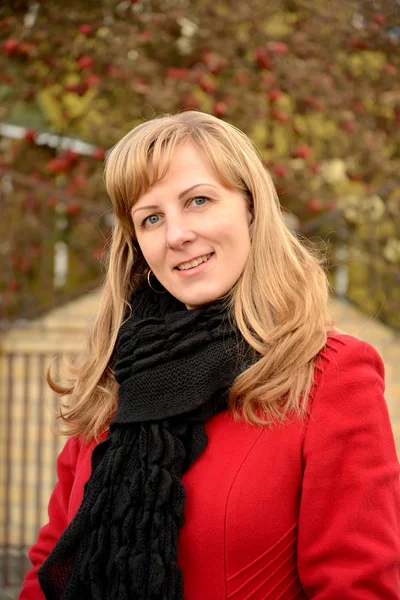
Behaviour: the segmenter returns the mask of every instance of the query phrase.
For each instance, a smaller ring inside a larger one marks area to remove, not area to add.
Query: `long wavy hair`
[[[195,110],[172,115],[163,115],[136,127],[114,146],[106,158],[105,183],[115,211],[115,219],[109,252],[107,269],[96,320],[87,340],[87,349],[79,362],[65,361],[57,375],[62,377],[64,384],[56,383],[48,371],[48,383],[58,394],[71,396],[68,404],[62,404],[59,416],[63,424],[62,433],[69,435],[81,435],[87,441],[95,439],[106,429],[117,407],[117,386],[110,364],[118,332],[129,304],[128,299],[147,274],[148,268],[135,237],[131,210],[137,199],[166,174],[171,156],[179,144],[190,141],[205,153],[221,183],[231,189],[239,190],[248,197],[253,215],[253,229],[250,253],[243,272],[228,296],[230,314],[244,337],[260,356],[259,360],[240,375],[230,389],[230,405],[236,418],[243,418],[249,422],[266,425],[282,422],[290,414],[300,417],[306,413],[308,396],[313,383],[314,359],[325,344],[332,324],[327,307],[329,288],[322,261],[311,247],[307,247],[285,223],[276,190],[256,148],[245,134],[234,126],[212,116]]]

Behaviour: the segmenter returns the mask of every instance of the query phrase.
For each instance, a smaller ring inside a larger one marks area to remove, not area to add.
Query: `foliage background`
[[[194,108],[211,113],[241,128],[255,141],[277,187],[283,209],[294,227],[332,242],[329,258],[332,266],[346,264],[346,296],[395,327],[400,326],[400,224],[399,149],[400,95],[398,84],[399,67],[400,4],[397,0],[355,0],[332,2],[325,0],[250,0],[233,4],[225,0],[129,0],[69,1],[68,7],[60,0],[33,2],[16,0],[0,7],[0,122],[24,127],[16,140],[4,131],[0,141],[1,208],[0,231],[0,319],[29,315],[57,303],[69,293],[79,293],[97,284],[102,274],[101,260],[111,227],[110,206],[101,178],[105,152],[135,125],[158,114]],[[64,138],[83,140],[81,146]],[[64,260],[64,277],[58,276]]]

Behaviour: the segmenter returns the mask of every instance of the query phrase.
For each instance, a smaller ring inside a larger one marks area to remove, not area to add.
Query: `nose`
[[[194,231],[189,227],[189,224],[182,214],[178,216],[175,215],[167,221],[166,226],[166,244],[168,248],[175,249],[179,249],[186,243],[194,240],[196,236]]]

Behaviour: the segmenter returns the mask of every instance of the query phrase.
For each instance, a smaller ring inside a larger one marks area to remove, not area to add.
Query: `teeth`
[[[210,258],[211,254],[209,254],[197,258],[187,263],[180,264],[177,268],[180,270],[186,270],[190,268],[192,268],[204,262]]]

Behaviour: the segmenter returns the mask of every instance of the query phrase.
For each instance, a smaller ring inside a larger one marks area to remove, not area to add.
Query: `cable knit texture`
[[[95,448],[92,458],[92,474],[86,485],[83,500],[76,515],[39,571],[39,581],[47,599],[80,600],[183,600],[183,579],[177,560],[178,534],[184,520],[185,491],[180,478],[207,445],[204,421],[227,406],[228,390],[234,380],[255,357],[230,321],[222,300],[192,312],[169,294],[157,295],[146,287],[132,297],[133,314],[126,319],[120,329],[116,346],[114,365],[115,378],[119,384],[117,413],[111,423],[108,438]]]

